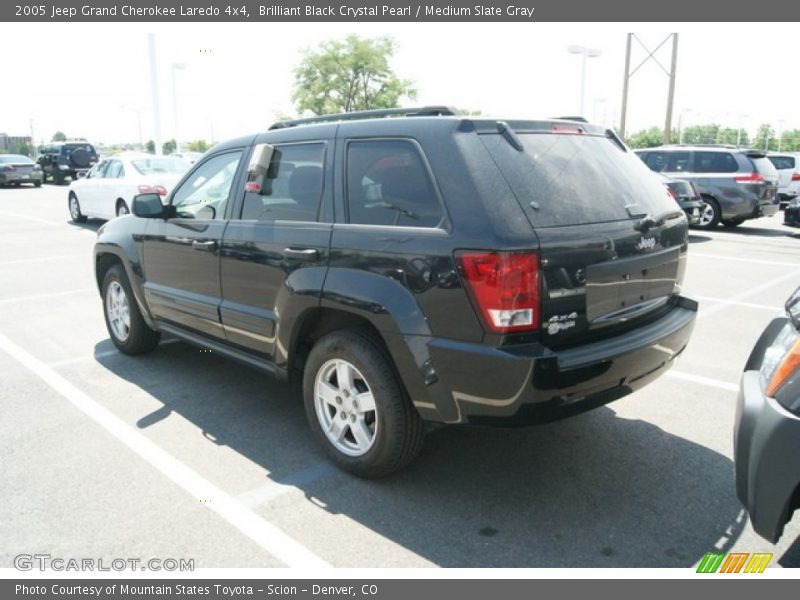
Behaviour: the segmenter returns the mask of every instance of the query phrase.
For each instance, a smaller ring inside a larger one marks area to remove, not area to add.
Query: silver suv
[[[705,204],[697,227],[705,229],[715,228],[719,223],[726,227],[734,227],[749,219],[774,215],[779,209],[777,194],[779,178],[777,171],[764,152],[727,146],[665,146],[634,151],[650,169],[667,176],[691,181],[696,185]]]

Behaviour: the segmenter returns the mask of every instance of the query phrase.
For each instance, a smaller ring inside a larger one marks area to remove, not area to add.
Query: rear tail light
[[[739,183],[762,183],[765,181],[763,176],[757,172],[753,172],[746,175],[739,176],[735,176],[734,180]]]
[[[800,172],[796,172],[792,174],[791,180],[794,181],[800,181]]]
[[[141,194],[150,193],[154,193],[164,197],[167,193],[167,189],[160,185],[153,186],[145,185],[138,185],[138,192]]]
[[[462,251],[455,253],[462,278],[472,299],[489,331],[496,333],[507,333],[537,330],[540,321],[539,256],[534,252],[485,252]]]
[[[672,198],[677,201],[678,200],[678,196],[675,191],[666,184],[664,184],[664,186],[668,195]]]

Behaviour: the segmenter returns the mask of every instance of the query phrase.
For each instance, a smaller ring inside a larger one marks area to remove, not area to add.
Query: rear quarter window
[[[630,219],[634,214],[649,214],[655,217],[675,210],[675,203],[667,194],[661,181],[631,152],[624,152],[609,139],[601,136],[530,133],[518,135],[524,150],[519,152],[500,134],[482,134],[481,139],[535,227],[561,226]]]

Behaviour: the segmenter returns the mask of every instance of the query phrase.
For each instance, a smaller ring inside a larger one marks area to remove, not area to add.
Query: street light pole
[[[156,42],[154,33],[149,33],[148,38],[149,58],[153,114],[154,132],[155,154],[160,155],[162,151],[161,146],[160,111],[160,103],[158,85],[156,50]]]
[[[581,72],[580,105],[579,116],[584,116],[585,104],[586,74],[587,74],[587,59],[602,56],[602,50],[594,48],[589,48],[582,46],[574,45],[568,47],[568,52],[572,54],[580,54],[582,57]]]
[[[186,67],[185,63],[172,63],[172,82],[173,106],[175,153],[180,150],[179,134],[179,117],[177,107],[176,78],[176,70],[184,70]]]

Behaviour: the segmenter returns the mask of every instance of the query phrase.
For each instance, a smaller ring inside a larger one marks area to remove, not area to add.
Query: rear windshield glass
[[[778,174],[776,169],[773,165],[768,158],[764,157],[756,158],[750,157],[750,159],[753,163],[757,172],[765,176],[772,176],[773,178],[777,178]]]
[[[190,166],[189,162],[179,158],[160,157],[158,158],[152,158],[136,159],[131,161],[135,169],[142,175],[148,175],[162,173],[184,173]]]
[[[518,134],[525,151],[519,152],[501,135],[490,134],[481,136],[488,150],[534,225],[538,227],[559,226],[630,219],[632,215],[648,215],[656,217],[675,210],[675,203],[666,192],[662,182],[631,152],[624,152],[611,140],[602,136],[547,134]]]
[[[776,169],[795,169],[795,158],[788,156],[769,156],[768,159],[773,164]]]

